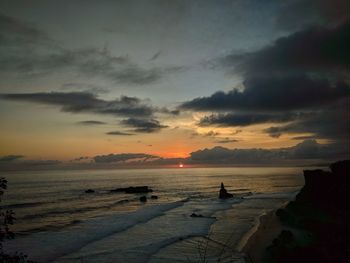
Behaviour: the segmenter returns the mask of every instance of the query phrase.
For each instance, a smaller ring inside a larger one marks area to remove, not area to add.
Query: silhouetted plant
[[[197,262],[197,263],[218,262],[225,262],[227,263],[239,261],[246,256],[245,255],[235,250],[231,247],[230,242],[233,236],[233,232],[224,243],[218,241],[211,238],[211,232],[208,235],[201,240],[197,241],[197,250],[198,254],[196,259],[191,260],[191,259],[187,257],[187,261],[192,263]],[[208,253],[210,249],[211,253]]]
[[[0,262],[7,263],[28,263],[33,262],[28,260],[27,261],[27,257],[24,253],[17,252],[11,255],[12,254],[7,254],[4,250],[4,242],[7,240],[12,239],[14,238],[14,234],[10,229],[10,225],[14,225],[15,216],[14,218],[15,213],[11,210],[3,210],[1,205],[0,207]],[[4,178],[0,178],[0,202],[2,201],[2,197],[4,193],[7,188],[7,180]]]

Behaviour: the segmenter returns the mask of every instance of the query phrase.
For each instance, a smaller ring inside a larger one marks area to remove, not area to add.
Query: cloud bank
[[[322,145],[316,142],[316,140],[306,140],[292,147],[272,149],[257,149],[253,148],[249,149],[230,149],[218,146],[210,149],[199,150],[191,153],[189,160],[195,163],[222,164],[273,164],[277,165],[290,162],[290,163],[296,160],[321,159],[327,160],[331,155],[335,158],[339,157],[339,154],[344,154],[342,151],[341,153],[336,145]]]
[[[145,101],[135,97],[121,96],[113,100],[106,100],[98,98],[96,94],[85,92],[42,92],[40,93],[22,93],[0,94],[0,99],[15,101],[19,101],[37,103],[41,104],[59,106],[62,112],[77,113],[92,113],[104,115],[111,115],[115,117],[129,117],[120,122],[122,125],[133,128],[133,132],[146,133],[150,133],[159,131],[162,129],[167,127],[154,118],[154,113],[160,113],[164,114],[177,115],[179,111],[172,111],[165,108],[159,108],[148,105]],[[105,124],[102,122],[93,120],[80,122],[80,124],[92,125]]]
[[[285,134],[297,133],[294,137],[298,137],[298,133],[309,133],[315,138],[321,138],[344,143],[350,145],[349,130],[350,118],[348,106],[350,99],[350,54],[348,50],[350,43],[350,20],[338,20],[334,23],[320,23],[324,26],[312,26],[278,39],[271,45],[256,51],[237,54],[233,53],[220,58],[216,62],[224,71],[243,76],[243,89],[235,88],[228,92],[218,91],[210,96],[194,98],[181,104],[179,108],[186,111],[212,112],[198,122],[198,126],[242,127],[257,124],[271,124],[271,127],[264,130],[269,135],[276,138]],[[318,8],[321,1],[317,1]]]
[[[124,153],[120,154],[114,154],[102,155],[94,156],[92,159],[97,163],[113,163],[124,162],[133,160],[137,159],[139,162],[139,160],[143,161],[147,161],[148,159],[159,158],[158,156],[150,155],[151,154],[137,153]]]
[[[54,167],[58,169],[77,169],[100,168],[115,168],[127,166],[129,167],[146,166],[150,167],[176,165],[183,163],[186,165],[191,165],[208,166],[213,165],[217,166],[254,165],[282,166],[289,165],[313,165],[319,163],[325,163],[344,158],[349,158],[350,155],[346,146],[337,144],[321,144],[313,139],[307,139],[291,147],[269,149],[253,148],[245,149],[237,148],[231,149],[219,146],[207,149],[198,150],[190,153],[189,157],[185,158],[163,158],[156,155],[145,153],[122,153],[98,155],[90,157],[86,156],[76,158],[68,163],[51,160],[20,160],[21,155],[15,156],[6,156],[0,157],[0,170],[44,169],[51,169]],[[224,141],[221,143],[229,143]]]
[[[77,75],[82,75],[86,78],[101,78],[114,83],[120,83],[128,85],[145,85],[154,83],[162,79],[169,74],[178,72],[184,70],[183,66],[149,67],[143,67],[131,61],[129,55],[121,56],[114,56],[105,46],[103,49],[93,48],[69,49],[62,46],[56,41],[52,39],[43,31],[31,24],[5,15],[0,14],[0,70],[9,74],[29,76],[37,76],[62,72],[74,73]]]

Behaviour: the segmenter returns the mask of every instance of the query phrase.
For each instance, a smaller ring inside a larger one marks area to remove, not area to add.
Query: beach
[[[242,251],[246,256],[248,262],[256,263],[265,262],[287,263],[292,262],[348,262],[349,254],[349,235],[350,231],[348,223],[350,218],[347,200],[349,181],[350,161],[345,160],[331,164],[329,170],[304,170],[305,185],[295,197],[295,199],[289,201],[278,210],[274,209],[260,217],[254,229],[251,230]]]
[[[259,219],[253,233],[247,233],[250,235],[241,251],[246,255],[247,262],[252,263],[258,263],[262,262],[264,253],[267,247],[272,244],[273,240],[278,236],[283,229],[283,225],[281,223],[279,219],[276,215],[276,210],[272,210],[266,214],[262,215]]]

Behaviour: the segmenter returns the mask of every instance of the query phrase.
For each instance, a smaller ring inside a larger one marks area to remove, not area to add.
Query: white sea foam
[[[286,192],[268,193],[269,194],[263,193],[258,193],[248,196],[245,197],[245,199],[292,199],[297,195],[298,191],[295,191],[291,192]]]
[[[83,261],[84,262],[147,262],[151,256],[158,252],[162,248],[187,238],[197,236],[203,236],[207,235],[211,225],[216,220],[212,215],[218,211],[228,209],[235,203],[242,201],[233,199],[224,201],[220,200],[196,199],[185,203],[184,205],[168,211],[162,215],[146,222],[138,224],[122,232],[117,233],[91,243],[76,252],[61,258],[56,261],[62,263]],[[204,217],[190,217],[193,212]]]
[[[185,201],[163,204],[144,207],[134,212],[121,214],[117,214],[105,217],[99,217],[88,220],[76,226],[64,229],[60,231],[54,232],[49,231],[36,233],[22,238],[18,238],[12,241],[6,243],[5,249],[11,251],[15,251],[19,249],[23,252],[29,255],[32,260],[42,262],[49,262],[64,255],[71,253],[90,243],[103,238],[117,232],[119,232],[138,224],[159,216],[166,211],[170,210],[183,205]]]

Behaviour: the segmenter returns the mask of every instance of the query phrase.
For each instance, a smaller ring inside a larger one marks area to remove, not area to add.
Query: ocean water
[[[8,179],[8,188],[2,202],[3,208],[15,210],[17,220],[12,229],[17,234],[15,239],[5,243],[5,249],[11,251],[20,251],[26,253],[30,259],[41,262],[202,262],[216,262],[219,257],[222,262],[245,262],[244,257],[240,250],[249,232],[255,225],[259,216],[282,205],[293,198],[303,185],[302,168],[290,167],[265,167],[243,168],[189,168],[167,169],[136,169],[114,170],[35,171],[0,173]],[[157,195],[158,200],[150,199],[144,204],[139,201],[140,194],[110,193],[114,188],[146,185],[154,190],[146,196]],[[225,184],[226,189],[234,194],[234,198],[227,200],[218,200],[218,194],[221,181]],[[95,193],[86,194],[85,189],[94,189]],[[204,217],[190,217],[193,212]]]

